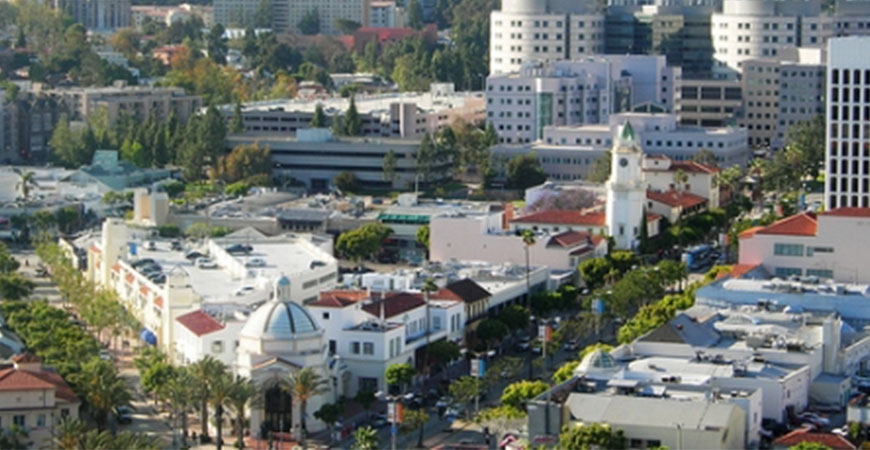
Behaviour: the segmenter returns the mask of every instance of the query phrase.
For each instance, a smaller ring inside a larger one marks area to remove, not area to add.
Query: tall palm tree
[[[227,403],[227,406],[235,415],[237,443],[237,448],[244,449],[245,416],[245,410],[249,403],[256,397],[258,392],[257,388],[249,379],[243,378],[239,378],[234,381]]]
[[[423,359],[424,369],[428,376],[430,367],[429,360],[429,354],[428,356],[431,334],[430,302],[430,293],[438,290],[438,287],[432,278],[427,278],[424,282],[421,290],[423,291],[426,310],[426,344],[423,350]],[[422,442],[424,435],[424,427],[422,424],[419,429],[419,434],[418,441]]]
[[[105,430],[108,422],[109,414],[114,411],[120,406],[129,406],[132,398],[124,382],[111,362],[95,357],[81,365],[81,372],[75,377],[78,385],[85,394],[84,396],[99,431]]]
[[[208,355],[190,366],[190,372],[195,386],[200,408],[201,429],[202,443],[210,442],[208,427],[208,405],[211,398],[211,393],[213,382],[226,372],[225,364]]]
[[[15,189],[20,193],[26,206],[30,197],[31,187],[39,187],[36,179],[36,174],[32,171],[23,171],[17,167],[12,170],[18,175],[18,181],[16,184]]]
[[[181,444],[182,448],[187,448],[188,424],[188,412],[195,401],[195,390],[193,378],[188,367],[176,367],[169,381],[159,388],[161,395],[172,405],[173,416],[176,420],[180,418],[182,431]]]
[[[522,231],[521,237],[524,245],[526,268],[526,285],[527,289],[526,298],[526,307],[531,311],[531,298],[532,294],[530,286],[530,258],[529,254],[531,246],[535,245],[536,241],[534,231],[527,229]],[[528,351],[529,375],[529,379],[533,378],[532,352]],[[532,336],[534,336],[534,328],[532,331]],[[534,327],[534,323],[530,324]]]
[[[82,447],[79,442],[85,431],[85,424],[80,420],[71,420],[65,417],[55,428],[53,432],[53,442],[60,450],[77,450]]]
[[[306,367],[294,373],[290,374],[283,387],[295,400],[299,402],[300,408],[301,440],[303,448],[306,448],[306,438],[307,430],[306,425],[307,403],[313,397],[324,394],[328,391],[328,381],[310,367]]]
[[[210,396],[209,400],[215,411],[214,415],[216,424],[216,444],[217,450],[221,450],[223,443],[223,417],[225,405],[229,404],[235,387],[233,378],[229,373],[225,372],[211,380],[210,392]]]

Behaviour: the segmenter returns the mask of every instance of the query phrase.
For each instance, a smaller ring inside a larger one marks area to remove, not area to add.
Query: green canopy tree
[[[354,450],[378,450],[380,443],[376,430],[369,426],[364,426],[356,429],[353,434],[354,442],[351,448]]]
[[[397,171],[398,162],[396,154],[394,150],[390,149],[385,155],[382,162],[382,174],[383,180],[394,184],[398,176]]]
[[[385,380],[387,384],[396,388],[401,392],[404,393],[413,378],[415,371],[411,365],[407,363],[403,363],[399,364],[390,364],[385,371]]]
[[[351,95],[349,106],[345,116],[345,134],[348,136],[358,136],[362,135],[362,121],[355,104],[355,97]]]
[[[297,26],[300,32],[304,35],[315,35],[321,33],[321,26],[318,8],[314,8],[314,9],[307,11],[303,16]]]
[[[123,380],[112,362],[94,357],[81,365],[81,371],[74,379],[76,384],[84,394],[84,398],[88,405],[99,432],[106,429],[110,413],[120,406],[129,406],[132,398]]]
[[[623,431],[618,429],[614,430],[607,424],[591,423],[565,427],[559,437],[559,446],[566,449],[589,450],[597,448],[603,448],[617,450],[626,449],[626,441]]]
[[[445,366],[446,364],[459,358],[461,354],[461,350],[457,343],[445,340],[440,340],[430,344],[428,347],[428,352],[431,359],[432,359],[436,366],[441,367]]]
[[[504,390],[500,400],[502,405],[508,406],[524,411],[526,402],[549,390],[549,385],[543,381],[534,381],[524,380],[513,383],[507,386]]]
[[[509,330],[519,330],[528,328],[530,317],[529,311],[525,308],[519,305],[511,305],[503,310],[498,316],[498,320],[505,324]]]
[[[419,0],[411,0],[408,4],[408,25],[412,28],[418,30],[422,29],[423,25],[423,11],[422,6]]]
[[[511,332],[507,325],[499,320],[486,318],[481,321],[475,331],[478,338],[485,343],[487,347],[494,342],[501,340]]]
[[[522,190],[541,184],[548,179],[534,153],[529,154],[517,155],[508,162],[507,171],[507,183],[509,188]]]
[[[318,103],[315,108],[315,110],[309,125],[310,128],[326,128],[326,117],[323,108],[322,104]]]
[[[328,381],[313,369],[308,366],[291,374],[285,381],[282,388],[300,405],[302,437],[302,447],[306,449],[307,434],[306,419],[308,402],[314,397],[325,394],[328,390]]]
[[[380,249],[383,242],[392,232],[390,228],[378,223],[364,225],[354,230],[348,231],[340,235],[336,243],[336,251],[359,264],[365,259],[371,257]]]
[[[604,183],[609,179],[611,172],[612,154],[609,150],[594,160],[592,166],[589,170],[586,179],[593,183]]]

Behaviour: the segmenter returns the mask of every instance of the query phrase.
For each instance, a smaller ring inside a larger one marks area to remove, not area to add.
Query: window
[[[792,244],[774,243],[774,254],[778,256],[804,256],[804,245],[800,244]]]
[[[13,424],[20,427],[26,427],[26,416],[24,415],[14,415],[13,418]]]
[[[807,269],[806,274],[808,276],[815,276],[820,278],[824,278],[833,279],[833,271],[826,269]]]
[[[324,320],[328,320],[330,317],[330,313],[328,312],[323,312],[322,315],[322,317]]]
[[[786,267],[775,267],[775,276],[781,278],[786,278],[790,276],[796,275],[798,276],[802,275],[802,269],[798,268]]]
[[[815,252],[816,253],[834,253],[834,251],[833,247],[807,247],[806,256],[813,256]]]
[[[358,342],[352,342],[351,345],[351,353],[354,354],[360,354],[360,343]]]
[[[224,345],[222,341],[216,341],[212,342],[212,349],[211,349],[213,354],[219,354],[223,353],[224,349]]]
[[[374,353],[374,347],[373,343],[369,342],[364,342],[363,345],[363,354],[368,355],[373,355]]]
[[[36,426],[39,427],[44,427],[46,424],[46,418],[45,414],[39,414],[38,413]]]
[[[367,392],[374,392],[378,391],[378,387],[377,378],[365,377],[359,377],[358,381],[359,387],[358,391]]]
[[[62,419],[65,418],[69,417],[70,411],[68,408],[62,408],[60,412],[60,416]]]
[[[328,346],[329,352],[329,353],[334,355],[337,351],[337,342],[334,340],[329,340]]]
[[[433,322],[432,327],[433,325],[433,330],[438,331],[440,331],[442,327],[441,324],[441,318],[439,317],[433,317]]]

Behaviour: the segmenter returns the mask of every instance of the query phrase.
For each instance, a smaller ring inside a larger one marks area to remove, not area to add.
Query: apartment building
[[[183,123],[203,105],[200,96],[186,94],[183,88],[143,86],[126,86],[120,83],[116,86],[88,88],[79,87],[54,89],[47,91],[49,95],[64,103],[68,109],[71,120],[86,120],[89,114],[100,109],[105,109],[110,124],[125,116],[134,118],[138,121],[144,121],[153,115],[159,120],[165,120],[174,114],[177,120]]]
[[[738,122],[740,126],[747,129],[750,143],[753,147],[778,149],[784,147],[789,128],[795,124],[810,120],[824,112],[825,68],[821,49],[807,48],[782,53],[792,53],[794,57],[784,57],[747,60],[743,62],[743,70],[742,83],[744,95],[743,113]]]
[[[735,118],[741,111],[743,104],[743,91],[741,82],[734,80],[700,79],[688,79],[684,77],[681,83],[680,108],[680,124],[685,126],[724,127],[736,122]]]
[[[360,24],[364,27],[370,26],[371,0],[337,0],[326,2],[315,0],[271,0],[272,14],[272,29],[277,33],[300,33],[298,25],[307,14],[316,13],[319,18],[320,28],[320,34],[333,35],[340,34],[333,23],[339,19],[352,21]],[[217,23],[220,16],[225,20],[232,19],[232,11],[239,8],[249,8],[251,2],[259,4],[259,0],[220,0],[223,4],[222,8],[223,12],[219,16],[217,1],[215,5],[215,19]]]
[[[398,6],[394,0],[373,0],[371,3],[370,24],[369,26],[373,28],[401,28],[405,26],[404,16],[405,12],[403,7]]]
[[[817,0],[806,1],[802,0],[724,0],[722,11],[712,14],[711,31],[715,48],[713,74],[717,78],[739,79],[745,61],[757,58],[774,58],[790,47],[810,47],[823,48],[829,38],[845,35],[870,35],[870,6],[864,2],[838,2],[838,11],[834,13],[823,12],[821,2]]]
[[[73,21],[83,24],[88,30],[98,32],[110,32],[117,29],[131,26],[131,0],[54,0],[53,4],[55,9],[62,11],[71,17]]]
[[[828,145],[826,162],[825,209],[848,207],[870,207],[870,60],[865,56],[870,37],[847,37],[830,40],[828,48],[826,114],[826,141]]]
[[[49,157],[49,150],[48,143],[60,115],[65,109],[65,105],[56,99],[44,94],[23,91],[18,94],[15,100],[4,102],[0,101],[0,134],[5,142],[0,144],[0,161],[7,164],[11,163],[46,162]]]
[[[493,75],[487,78],[486,95],[486,119],[495,126],[501,142],[508,144],[522,144],[543,139],[545,126],[571,126],[593,124],[607,124],[612,114],[628,111],[640,104],[653,105],[653,109],[664,112],[678,110],[681,76],[680,68],[668,66],[665,56],[625,55],[604,55],[568,61],[559,61],[548,63],[528,63],[517,73]]]
[[[495,75],[520,71],[524,62],[547,62],[576,59],[588,55],[604,52],[604,14],[588,3],[557,0],[546,2],[538,0],[502,0],[500,10],[493,11],[490,16],[490,74]]]

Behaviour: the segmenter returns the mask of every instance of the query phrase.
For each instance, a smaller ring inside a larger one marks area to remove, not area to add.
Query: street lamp
[[[379,400],[388,402],[388,420],[391,424],[390,430],[391,438],[391,450],[396,450],[396,442],[398,431],[398,425],[402,423],[403,404],[400,402],[401,396],[394,396],[387,394],[382,391],[378,391],[374,396]]]

